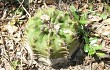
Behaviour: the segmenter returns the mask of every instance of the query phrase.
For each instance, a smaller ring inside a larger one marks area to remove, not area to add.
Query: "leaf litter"
[[[27,19],[23,20],[21,20],[21,24],[19,24],[19,18],[20,18],[19,16],[17,20],[16,18],[15,20],[16,14],[14,18],[13,16],[14,15],[9,12],[11,10],[7,9],[9,10],[8,13],[4,13],[4,12],[3,8],[2,11],[0,10],[2,16],[0,16],[1,17],[0,22],[0,69],[4,69],[9,70],[15,69],[22,70],[22,69],[27,70],[56,70],[51,67],[42,63],[45,63],[40,61],[44,60],[45,62],[45,59],[42,59],[38,61],[37,56],[35,53],[34,55],[28,43],[27,42],[26,37],[24,32]],[[92,25],[92,29],[96,28],[95,29],[96,31],[93,30],[93,33],[98,34],[99,37],[98,40],[99,43],[97,44],[103,44],[103,49],[100,51],[102,51],[109,55],[105,58],[110,58],[109,54],[110,52],[110,47],[109,49],[110,41],[110,37],[109,39],[110,31],[110,21],[109,14],[107,17],[103,15],[102,16],[102,17],[92,14],[95,12],[99,12],[99,13],[103,12],[104,7],[105,8],[103,3],[98,3],[96,6],[96,3],[92,5],[94,11],[91,11],[87,8],[90,7],[89,4],[86,4],[86,5],[77,1],[73,2],[78,10],[80,7],[80,11],[85,12],[93,12],[90,16],[89,14],[88,21],[91,23],[85,26],[87,26]],[[109,62],[105,61],[105,64],[103,60],[104,60],[105,57],[104,56],[102,60],[97,58],[97,57],[95,58],[88,56],[85,54],[79,52],[82,52],[82,49],[81,49],[76,53],[79,55],[74,55],[76,59],[72,59],[70,63],[66,65],[68,66],[63,68],[59,67],[57,67],[58,69],[63,70],[109,70],[109,65],[108,67]],[[69,10],[67,9],[69,8],[65,7],[70,5],[63,3],[63,5],[59,4],[61,5],[60,7],[65,10]],[[3,5],[1,1],[0,7],[4,7],[4,3]],[[45,15],[46,19],[50,19],[46,16]],[[33,63],[31,66],[31,62],[33,61]],[[34,61],[33,58],[33,54],[34,56]],[[71,66],[75,64],[75,66]],[[29,12],[32,14],[34,13]],[[39,2],[38,6],[40,4]],[[82,5],[82,7],[79,6]],[[26,15],[25,18],[27,18]],[[80,53],[81,55],[78,54]],[[3,16],[2,14],[3,12]],[[83,54],[83,58],[82,56]],[[81,61],[82,59],[82,63]],[[102,18],[103,17],[105,18]]]

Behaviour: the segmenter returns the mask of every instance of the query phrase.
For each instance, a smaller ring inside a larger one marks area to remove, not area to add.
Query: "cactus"
[[[69,13],[67,12],[60,11],[54,7],[50,8],[48,8],[38,9],[34,17],[31,17],[28,22],[27,27],[27,34],[28,40],[34,51],[36,51],[39,56],[42,57],[55,59],[56,58],[61,58],[67,56],[67,57],[73,55],[71,54],[75,52],[78,47],[79,47],[80,43],[77,36],[76,37],[77,33],[75,27],[75,21],[74,23],[70,17]]]

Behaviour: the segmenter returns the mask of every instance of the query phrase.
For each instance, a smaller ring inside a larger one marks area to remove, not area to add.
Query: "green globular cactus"
[[[59,11],[59,10],[53,7],[51,8],[38,9],[34,17],[31,17],[28,22],[27,27],[27,34],[28,40],[34,51],[38,51],[36,52],[40,55],[38,56],[49,58],[61,58],[67,56],[71,56],[72,53],[79,47],[80,43],[77,36],[76,37],[77,33],[75,29],[75,22],[72,21],[68,12]]]

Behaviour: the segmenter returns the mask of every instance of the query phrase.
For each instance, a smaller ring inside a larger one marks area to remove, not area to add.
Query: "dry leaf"
[[[7,29],[10,34],[12,34],[17,31],[18,27],[9,25],[8,25],[3,26]]]
[[[102,18],[98,16],[93,15],[89,15],[88,17],[89,21],[98,21],[102,20]]]
[[[101,22],[103,23],[110,24],[110,18],[107,19]]]

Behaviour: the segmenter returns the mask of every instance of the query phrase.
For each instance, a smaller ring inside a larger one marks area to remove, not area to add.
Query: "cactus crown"
[[[74,36],[76,33],[74,25],[74,23],[70,18],[69,13],[67,12],[60,11],[53,7],[52,8],[38,9],[37,12],[34,17],[30,18],[29,22],[28,20],[27,30],[27,34],[29,42],[33,49],[33,50],[37,51],[37,53],[41,56],[48,58],[57,58],[66,56],[70,55],[68,54],[69,52],[69,47],[71,47],[70,43],[71,44],[74,40],[75,42],[75,38]]]

